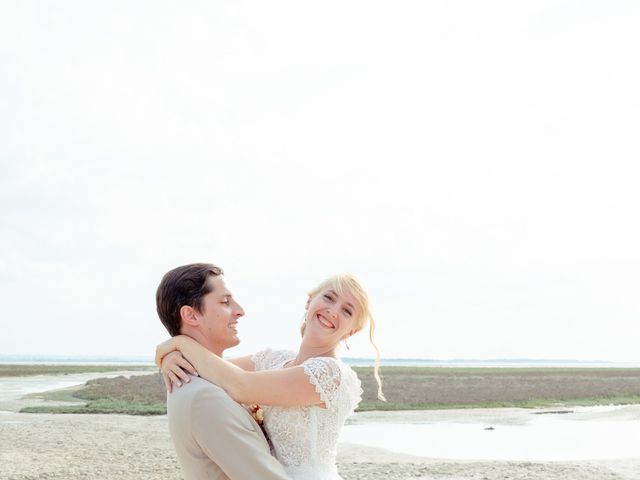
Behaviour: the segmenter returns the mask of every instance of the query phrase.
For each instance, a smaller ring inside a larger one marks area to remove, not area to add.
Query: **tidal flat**
[[[387,367],[382,369],[383,387],[387,402],[376,399],[377,388],[371,367],[355,367],[363,386],[363,399],[357,411],[388,410],[416,410],[513,407],[520,408],[607,405],[640,404],[640,368],[505,368]],[[166,391],[157,370],[151,366],[140,366],[138,375],[93,379],[80,386],[32,395],[32,400],[41,399],[40,405],[32,403],[20,411],[27,413],[110,413],[145,415],[165,414]],[[57,375],[82,372],[80,365],[66,366],[53,366]],[[86,372],[99,372],[97,365],[86,366]],[[19,366],[35,372],[41,366]],[[144,374],[145,369],[155,373]]]
[[[493,445],[484,438],[476,442],[465,430],[470,452],[455,458],[460,446],[455,429],[472,429],[471,434],[497,437],[520,425],[541,423],[537,419],[566,418],[575,427],[600,422],[605,426],[612,422],[635,423],[638,419],[638,405],[580,413],[576,405],[640,404],[640,369],[474,368],[387,367],[382,370],[385,393],[389,401],[380,408],[371,368],[357,367],[364,391],[361,411],[349,419],[338,452],[338,468],[344,480],[409,480],[501,480],[515,478],[543,480],[640,480],[640,457],[614,458],[587,457],[576,460],[489,460],[476,457],[479,446]],[[182,478],[169,435],[164,407],[166,392],[155,367],[146,365],[133,372],[130,365],[104,370],[104,366],[48,365],[45,372],[38,365],[12,367],[12,372],[26,367],[32,374],[0,376],[0,384],[34,382],[30,387],[45,386],[24,398],[0,404],[0,477],[15,480],[49,479],[120,478],[125,480]],[[390,435],[384,424],[397,428],[406,441],[439,447],[443,452],[427,448],[417,456],[402,451],[401,445],[377,446],[370,443]],[[82,376],[92,378],[67,388],[50,390],[56,382],[61,385]],[[409,430],[398,424],[404,424],[428,434],[424,442],[412,437]],[[445,429],[453,435],[453,446],[447,449],[440,429]],[[544,409],[526,408],[485,408],[488,406],[553,407]],[[507,455],[497,446],[491,454]],[[64,415],[20,412],[69,413]],[[528,435],[526,441],[535,441],[535,435]],[[591,441],[580,436],[575,442]],[[362,427],[367,432],[363,440]]]

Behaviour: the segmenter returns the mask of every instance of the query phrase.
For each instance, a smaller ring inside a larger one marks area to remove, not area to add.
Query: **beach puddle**
[[[28,395],[54,390],[58,390],[83,385],[89,380],[102,377],[107,378],[111,378],[122,375],[126,376],[147,374],[151,372],[139,371],[121,371],[119,372],[97,372],[73,374],[61,375],[39,375],[20,377],[6,377],[0,378],[0,409],[15,411],[29,403],[22,398]]]
[[[640,419],[611,420],[602,414],[616,409],[616,407],[597,407],[593,409],[581,409],[582,419],[570,414],[554,415],[536,415],[526,414],[526,421],[521,424],[488,424],[480,422],[465,422],[448,421],[411,424],[377,423],[348,425],[343,428],[341,442],[360,444],[423,457],[463,460],[543,461],[601,460],[612,459],[640,458]],[[592,414],[600,414],[593,419]]]

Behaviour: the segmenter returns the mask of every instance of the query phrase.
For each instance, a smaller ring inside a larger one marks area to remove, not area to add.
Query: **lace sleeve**
[[[258,352],[251,357],[256,371],[273,369],[281,367],[283,363],[295,357],[295,353],[287,350],[276,350],[269,348]]]
[[[315,388],[321,399],[325,404],[327,408],[334,408],[336,405],[337,396],[341,382],[341,371],[338,362],[332,358],[322,357],[314,357],[306,361],[302,364],[305,374],[309,376],[309,381]]]
[[[256,371],[265,370],[267,367],[267,360],[271,355],[272,349],[266,349],[256,353],[251,356],[251,360],[253,361],[254,365]]]

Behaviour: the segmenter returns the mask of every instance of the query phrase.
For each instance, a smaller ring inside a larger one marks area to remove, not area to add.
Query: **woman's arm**
[[[181,387],[183,383],[188,383],[190,380],[190,375],[199,376],[194,367],[189,363],[179,350],[169,350],[175,346],[170,340],[157,347],[155,361],[159,368],[168,393],[172,392],[174,386]],[[227,360],[230,362],[247,371],[255,371],[255,366],[251,355]]]
[[[190,380],[190,375],[199,376],[194,367],[189,363],[179,350],[174,350],[162,358],[160,368],[163,380],[165,384],[168,393],[171,393],[174,385],[181,387],[183,383],[188,383]],[[233,359],[229,359],[228,361],[241,368],[248,371],[255,371],[255,366],[251,356],[246,356]]]
[[[179,351],[175,350],[164,356],[161,360],[160,371],[168,393],[171,393],[174,385],[181,387],[183,383],[188,383],[190,380],[190,375],[198,376],[198,374],[194,367],[187,361]]]
[[[246,356],[233,358],[231,359],[226,359],[230,362],[246,371],[255,371],[255,366],[252,359],[251,355]]]
[[[173,350],[179,350],[195,368],[201,377],[224,388],[235,401],[247,404],[254,404],[286,406],[318,405],[323,403],[314,386],[310,383],[309,378],[302,367],[296,367],[267,371],[246,371],[236,365],[217,356],[189,337],[180,335],[173,338],[158,347],[156,355],[161,357]]]

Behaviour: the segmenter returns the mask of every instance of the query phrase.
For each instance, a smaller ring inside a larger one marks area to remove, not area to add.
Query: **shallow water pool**
[[[462,422],[448,421],[413,424],[379,423],[348,425],[344,427],[341,436],[341,442],[360,444],[425,457],[466,460],[556,461],[640,458],[640,419],[615,421],[599,419],[576,419],[571,414],[563,415],[529,415],[530,419],[520,425],[490,425],[479,422]]]

